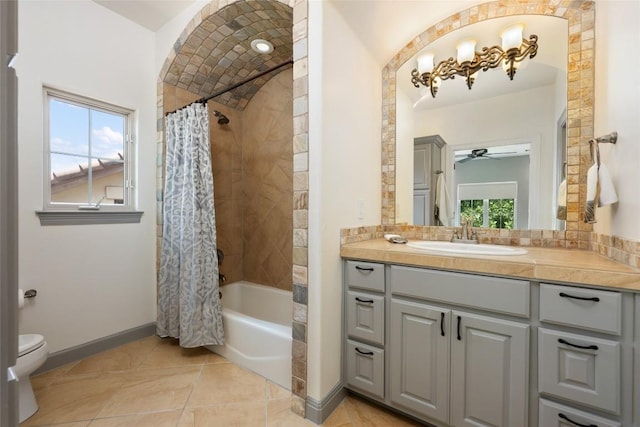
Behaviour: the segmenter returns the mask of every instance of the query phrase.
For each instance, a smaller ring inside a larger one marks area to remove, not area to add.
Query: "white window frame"
[[[57,225],[123,223],[139,222],[142,212],[137,212],[137,191],[134,180],[136,170],[135,143],[135,128],[136,114],[134,110],[61,90],[44,86],[43,90],[44,118],[44,131],[43,194],[44,198],[42,211],[37,212],[42,225]],[[123,204],[93,204],[88,201],[75,203],[63,202],[51,202],[51,157],[50,134],[50,99],[56,100],[97,111],[121,115],[125,118],[123,152],[124,160]]]

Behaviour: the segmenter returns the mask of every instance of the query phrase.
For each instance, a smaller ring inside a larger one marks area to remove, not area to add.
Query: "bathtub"
[[[292,292],[243,281],[219,287],[222,293],[223,321],[225,336],[225,345],[207,345],[208,349],[226,358],[236,364],[252,371],[289,390],[291,383],[291,354],[292,332],[291,324],[292,302]]]

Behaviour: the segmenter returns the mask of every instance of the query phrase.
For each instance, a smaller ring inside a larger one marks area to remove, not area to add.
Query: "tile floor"
[[[68,427],[179,427],[230,426],[239,427],[274,426],[291,427],[316,425],[290,412],[290,392],[258,375],[243,369],[205,349],[181,349],[176,340],[148,337],[33,377],[32,382],[40,408],[34,416],[22,423],[20,427],[45,426]],[[329,427],[384,426],[415,426],[419,424],[378,407],[356,397],[348,396],[323,425]]]

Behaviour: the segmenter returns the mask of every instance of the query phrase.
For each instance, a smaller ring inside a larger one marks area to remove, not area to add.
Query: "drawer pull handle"
[[[360,350],[360,349],[356,347],[355,350],[359,353],[363,355],[373,356],[374,354],[375,353],[368,351],[370,352],[365,352]]]
[[[461,316],[457,316],[457,340],[461,341]]]
[[[445,313],[441,312],[441,321],[440,326],[441,332],[441,336],[445,337],[444,325]]]
[[[565,420],[566,421],[579,427],[598,427],[597,425],[593,424],[583,424],[572,420],[568,417],[562,413],[560,413],[559,412],[558,417]]]
[[[590,345],[584,346],[576,344],[571,343],[559,337],[558,341],[560,344],[564,344],[573,347],[582,349],[593,350],[597,350],[600,348],[596,345]]]
[[[373,304],[374,302],[374,300],[368,299],[361,299],[360,297],[356,297],[355,300],[358,302],[362,303]]]
[[[355,266],[356,269],[360,271],[365,271],[370,272],[374,271],[374,268],[372,267],[367,267]]]
[[[600,297],[583,297],[571,295],[567,294],[563,292],[560,292],[559,295],[561,297],[573,299],[598,302],[600,301]]]

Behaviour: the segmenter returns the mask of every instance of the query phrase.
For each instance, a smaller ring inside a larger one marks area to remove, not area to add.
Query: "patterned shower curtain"
[[[205,104],[195,103],[167,116],[165,120],[166,144],[166,162],[163,221],[163,235],[159,275],[157,329],[158,335],[179,338],[181,347],[196,347],[206,345],[219,345],[224,343],[224,339],[218,281],[219,274],[217,252],[212,168],[210,155],[208,110]]]

